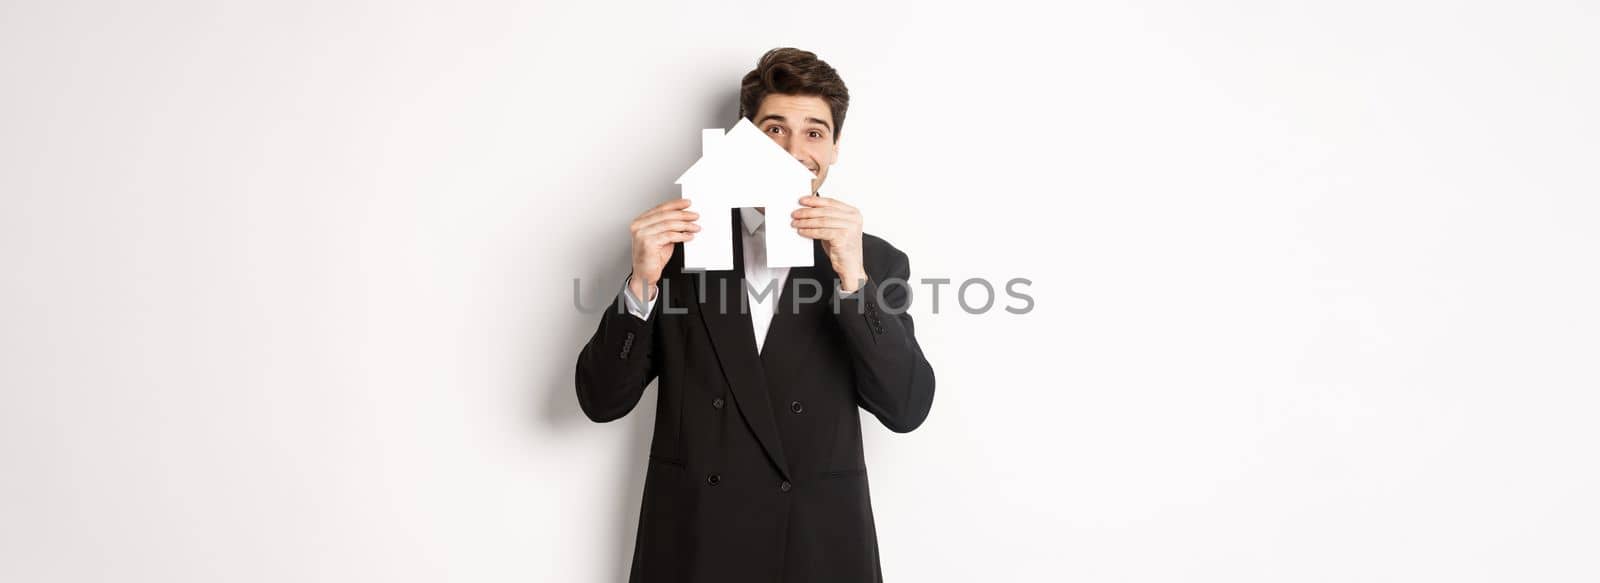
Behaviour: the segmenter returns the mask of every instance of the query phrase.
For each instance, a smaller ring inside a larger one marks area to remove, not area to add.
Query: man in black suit
[[[836,199],[815,195],[836,156],[849,96],[836,71],[811,53],[788,48],[769,51],[742,81],[739,112],[814,172],[813,192],[789,218],[800,234],[813,240],[814,267],[766,268],[764,252],[766,209],[742,209],[703,219],[733,222],[735,271],[683,271],[682,243],[693,238],[700,216],[681,198],[654,207],[632,222],[632,274],[578,357],[575,382],[580,408],[595,422],[609,422],[631,412],[648,384],[659,376],[659,394],[630,581],[636,583],[849,583],[882,581],[858,407],[868,410],[890,430],[902,433],[916,429],[930,412],[935,377],[914,336],[910,304],[908,256],[877,236],[863,233],[860,211]]]

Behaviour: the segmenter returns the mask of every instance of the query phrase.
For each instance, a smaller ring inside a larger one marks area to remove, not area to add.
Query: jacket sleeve
[[[886,276],[880,280],[873,274],[855,293],[839,296],[836,316],[847,340],[855,375],[858,404],[875,415],[890,430],[900,433],[910,432],[920,426],[930,412],[936,378],[914,335],[913,319],[907,311],[910,301],[908,256],[896,249],[889,256],[886,268],[875,272]]]
[[[581,350],[577,360],[575,379],[577,398],[582,411],[594,422],[607,422],[623,417],[634,408],[648,384],[658,375],[658,369],[653,347],[659,310],[652,304],[647,318],[641,319],[628,311],[622,294],[627,294],[625,279],[624,289],[601,315],[597,330]]]

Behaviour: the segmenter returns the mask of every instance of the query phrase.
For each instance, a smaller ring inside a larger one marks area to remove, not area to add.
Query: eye
[[[808,133],[811,138],[821,138],[822,136],[820,131],[813,130]]]
[[[782,133],[782,127],[775,125],[769,127],[768,130],[769,133],[776,133],[774,134]]]

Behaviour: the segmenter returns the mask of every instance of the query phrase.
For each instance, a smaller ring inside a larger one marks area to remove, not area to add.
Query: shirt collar
[[[752,207],[740,207],[741,218],[744,226],[749,234],[753,235],[764,225],[764,215]]]

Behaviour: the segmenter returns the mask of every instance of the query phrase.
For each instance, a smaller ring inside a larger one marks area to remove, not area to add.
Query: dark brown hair
[[[811,52],[785,47],[770,50],[761,57],[755,69],[746,74],[742,80],[739,99],[740,116],[752,121],[764,98],[770,94],[804,95],[820,97],[828,103],[833,120],[833,139],[836,143],[842,129],[849,100],[848,90],[836,70]]]

